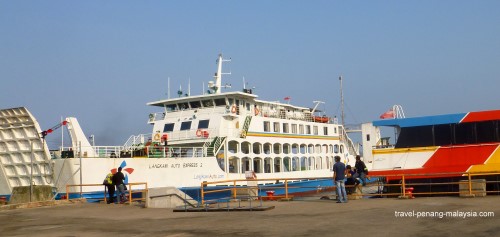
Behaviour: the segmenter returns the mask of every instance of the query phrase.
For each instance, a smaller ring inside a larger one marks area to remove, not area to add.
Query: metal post
[[[236,185],[236,181],[234,179],[233,184],[233,199],[236,199],[237,195]]]
[[[30,157],[31,163],[30,180],[30,202],[32,202],[33,196],[33,155],[34,157],[33,148],[33,141],[30,141],[30,150],[31,148]]]
[[[407,196],[406,195],[405,184],[405,177],[406,176],[402,175],[402,189],[403,197]]]
[[[202,182],[200,191],[201,193],[201,204],[204,205],[204,182]]]
[[[285,199],[288,199],[288,181],[289,180],[285,179]]]
[[[340,86],[341,105],[341,120],[342,126],[345,126],[345,122],[344,105],[343,89],[342,80],[342,76],[339,76]]]
[[[80,198],[82,198],[82,183],[83,185],[82,178],[82,165],[83,167],[82,161],[82,157],[81,140],[79,143],[79,149],[78,147],[79,153],[78,151],[80,163],[80,167],[79,171],[80,175]]]
[[[469,173],[467,173],[468,177],[468,183],[469,195],[473,196],[472,195],[472,189],[471,178],[471,174]]]

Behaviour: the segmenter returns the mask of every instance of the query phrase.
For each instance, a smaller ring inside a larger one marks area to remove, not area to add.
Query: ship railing
[[[219,130],[215,129],[207,128],[205,128],[201,129],[194,129],[179,131],[165,133],[169,136],[167,142],[171,141],[198,140],[203,140],[203,141],[210,138],[214,136],[214,134]]]
[[[372,149],[394,149],[395,147],[395,145],[394,144],[391,144],[387,145],[378,145],[372,146]]]
[[[169,114],[168,116],[176,117],[177,115],[180,119],[181,118],[185,115],[186,112],[192,113],[194,111],[196,116],[197,115],[201,115],[222,114],[231,113],[231,108],[225,105],[221,105],[212,107],[196,108],[188,108],[180,110],[168,111],[167,113],[163,112],[157,112],[149,114],[149,118],[148,123],[152,123],[156,121],[164,120],[166,118],[167,114]]]
[[[140,134],[138,135],[134,135],[130,136],[128,140],[125,142],[124,147],[128,148],[131,147],[136,146],[140,144],[144,144],[152,138],[152,134]]]
[[[91,147],[95,152],[96,155],[92,157],[82,154],[82,158],[172,158],[193,158],[204,157],[203,147],[183,147],[163,146],[157,145],[137,146],[129,148],[122,146],[95,146]],[[76,158],[80,157],[78,151],[74,151],[71,147],[62,147],[61,150],[61,154],[59,158],[65,159],[66,158]],[[86,147],[82,147],[82,151],[83,149]]]
[[[348,151],[348,153],[354,155],[358,155],[359,153],[359,152],[356,148],[353,141],[351,139],[347,134],[347,132],[346,130],[342,128],[341,131],[341,141],[345,143],[347,147]]]

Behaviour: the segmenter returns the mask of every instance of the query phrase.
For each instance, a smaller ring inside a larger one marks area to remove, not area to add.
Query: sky
[[[160,112],[161,108],[147,106],[146,103],[167,98],[169,77],[171,98],[181,85],[185,92],[190,81],[191,95],[199,95],[216,70],[216,60],[219,52],[232,61],[223,65],[223,71],[232,73],[223,77],[223,82],[233,86],[225,91],[235,91],[243,89],[243,78],[262,100],[279,101],[291,96],[290,104],[312,107],[315,100],[325,101],[319,108],[331,116],[340,116],[340,84],[338,78],[342,74],[346,124],[358,124],[375,120],[395,104],[401,104],[407,117],[500,109],[500,1],[423,0],[419,1],[280,1],[276,0],[236,1],[218,0],[208,1],[33,1],[0,1],[0,109],[24,106],[34,115],[44,130],[58,124],[62,117],[76,117],[87,136],[94,135],[96,145],[122,145],[132,134],[151,133],[152,127],[147,122],[149,113]],[[47,137],[49,147],[56,148],[60,142],[60,135]]]

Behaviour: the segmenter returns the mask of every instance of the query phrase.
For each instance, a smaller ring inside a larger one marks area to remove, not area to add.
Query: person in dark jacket
[[[113,182],[116,186],[116,188],[117,200],[121,203],[123,203],[124,199],[125,192],[124,181],[125,178],[123,173],[120,171],[122,171],[122,167],[119,167],[117,172],[113,175]]]
[[[365,186],[366,184],[366,175],[368,175],[368,170],[364,162],[360,160],[360,156],[358,154],[356,157],[355,167],[357,172],[354,176],[354,178],[360,178],[362,182],[362,185]]]

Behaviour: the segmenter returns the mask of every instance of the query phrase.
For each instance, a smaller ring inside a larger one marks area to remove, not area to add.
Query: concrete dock
[[[286,202],[274,201],[264,202],[264,206],[274,206],[274,208],[266,211],[222,212],[173,212],[173,209],[149,209],[137,205],[97,204],[82,203],[10,210],[0,210],[0,236],[165,236],[371,236],[500,236],[500,196],[488,196],[479,198],[437,197],[423,197],[405,200],[390,198],[352,200],[347,203],[337,203],[333,200],[310,199]]]

